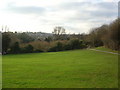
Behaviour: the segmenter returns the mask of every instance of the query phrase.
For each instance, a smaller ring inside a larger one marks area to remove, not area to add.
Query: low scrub
[[[80,49],[87,48],[87,47],[84,43],[84,42],[77,39],[72,39],[74,40],[71,40],[66,43],[57,42],[55,46],[50,48],[48,51],[51,52],[63,51],[68,50]]]

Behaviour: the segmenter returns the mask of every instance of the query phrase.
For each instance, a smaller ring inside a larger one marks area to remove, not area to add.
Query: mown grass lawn
[[[117,74],[118,68],[118,56],[112,54],[99,52],[88,50],[76,50],[72,51],[59,52],[45,53],[41,53],[27,54],[11,55],[7,55],[3,56],[3,88],[114,88],[118,87],[118,77],[117,79],[118,72]]]
[[[112,50],[108,48],[106,48],[104,46],[95,48],[97,50],[108,51],[108,52],[119,53],[118,51]]]

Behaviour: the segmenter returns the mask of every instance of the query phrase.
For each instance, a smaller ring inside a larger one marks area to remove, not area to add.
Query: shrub
[[[11,40],[9,33],[5,33],[7,32],[3,33],[2,34],[2,54],[6,54],[8,49],[9,49],[10,44]]]
[[[43,50],[37,49],[35,50],[34,51],[34,52],[38,53],[41,52],[45,52]]]
[[[80,49],[80,43],[78,39],[73,39],[75,40],[71,40],[70,45],[71,45],[71,49]]]
[[[57,51],[61,51],[65,49],[63,49],[63,44],[60,42],[58,42],[56,47],[57,49]]]
[[[25,53],[32,53],[34,48],[33,47],[33,46],[29,44],[30,45],[28,45],[20,50],[22,51],[20,52]]]
[[[10,53],[16,53],[14,54],[20,53],[20,49],[19,44],[18,42],[15,42],[11,48],[10,51]]]
[[[47,51],[50,52],[55,52],[64,50],[63,44],[61,42],[57,42],[57,45],[53,47],[52,47]]]
[[[80,49],[87,48],[87,44],[83,41],[81,39],[80,44]]]
[[[71,50],[72,48],[71,49],[71,44],[68,43],[64,45],[64,50]]]

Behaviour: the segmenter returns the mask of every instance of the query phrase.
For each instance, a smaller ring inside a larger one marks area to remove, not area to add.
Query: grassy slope
[[[9,55],[3,56],[3,87],[5,88],[9,87],[8,88],[12,87],[13,88],[39,88],[93,88],[97,87],[102,88],[107,87],[117,87],[117,58],[118,60],[117,55],[113,55],[111,54],[98,52],[94,51],[86,50],[77,50],[73,51],[60,52],[46,53],[29,54],[13,55]]]
[[[94,49],[105,51],[111,52],[118,53],[118,51],[112,50],[108,48],[106,48],[102,46],[103,47],[98,47]]]

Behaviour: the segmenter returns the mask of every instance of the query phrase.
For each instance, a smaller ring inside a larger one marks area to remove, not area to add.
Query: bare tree
[[[66,34],[65,29],[62,27],[55,27],[53,32],[52,33],[56,35],[61,35]]]
[[[63,35],[64,37],[66,33],[64,28],[59,26],[60,27],[55,27],[53,32],[52,32],[54,35],[56,40],[60,39],[64,39]]]

